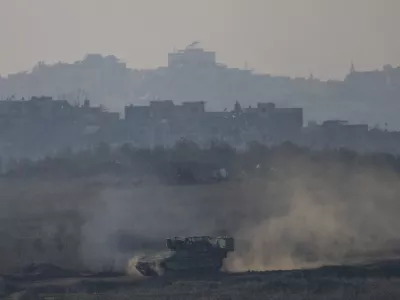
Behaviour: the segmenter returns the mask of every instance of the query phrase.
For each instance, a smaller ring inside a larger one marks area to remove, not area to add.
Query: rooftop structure
[[[205,51],[204,49],[196,47],[198,43],[196,42],[190,45],[183,50],[181,50],[168,54],[168,67],[184,67],[189,66],[194,67],[198,67],[206,65],[209,66],[216,66],[216,53],[211,51]]]

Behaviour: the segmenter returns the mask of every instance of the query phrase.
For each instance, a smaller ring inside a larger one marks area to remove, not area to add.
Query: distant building
[[[38,121],[52,121],[56,120],[59,121],[70,117],[73,108],[66,100],[54,100],[50,97],[32,97],[29,101],[21,100],[10,100],[0,101],[0,123],[4,126],[12,126],[21,125]]]
[[[360,151],[367,150],[368,146],[368,141],[370,137],[370,133],[368,125],[364,124],[350,124],[346,121],[340,120],[328,120],[319,125],[312,122],[303,132],[303,140],[307,146],[320,149],[321,148],[339,148],[344,147]]]
[[[258,103],[257,106],[257,112],[260,113],[264,114],[268,114],[272,113],[275,109],[275,104],[273,103]]]
[[[191,116],[200,115],[204,113],[205,113],[205,102],[201,101],[197,101],[199,102],[183,102],[180,109],[181,115],[186,116]]]
[[[148,106],[141,106],[127,105],[129,106],[125,106],[124,113],[126,122],[127,121],[132,121],[139,122],[143,123],[144,122],[150,118],[150,107]]]
[[[150,101],[149,106],[125,106],[125,120],[130,127],[132,134],[142,141],[150,136],[154,143],[163,141],[162,144],[172,144],[181,138],[188,138],[201,143],[215,139],[226,139],[236,143],[244,142],[257,135],[259,140],[279,141],[284,140],[293,140],[300,134],[303,123],[303,110],[299,108],[276,108],[274,103],[259,103],[255,109],[242,109],[240,103],[237,101],[232,111],[209,112],[205,110],[205,102],[201,101],[195,102],[184,102],[180,105],[175,105],[172,100]]]
[[[74,106],[74,111],[73,118],[88,125],[92,125],[105,126],[117,122],[119,119],[119,113],[115,112],[108,112],[102,106],[94,107],[90,106],[90,102],[86,99],[83,106]]]
[[[87,99],[83,106],[74,106],[65,100],[55,100],[50,97],[46,97],[33,97],[29,100],[10,100],[0,101],[0,123],[4,128],[27,125],[32,126],[36,124],[43,124],[47,122],[58,123],[70,123],[77,122],[90,125],[105,125],[119,120],[119,114],[116,112],[109,112],[105,111],[100,107],[91,107],[90,103]]]
[[[175,106],[172,100],[153,100],[155,101],[150,101],[150,116],[151,118],[162,119],[166,118],[169,119],[173,117],[174,113]]]
[[[138,106],[130,105],[125,107],[125,120],[131,122],[138,122],[153,119],[177,119],[199,115],[205,113],[205,102],[200,101],[198,102],[184,102],[180,105],[175,105],[172,100],[157,100],[153,101],[150,101],[149,106]]]
[[[203,66],[216,66],[216,53],[211,51],[206,51],[200,48],[196,48],[188,47],[186,49],[171,53],[168,54],[168,67],[174,68],[178,67],[195,67],[195,68]]]

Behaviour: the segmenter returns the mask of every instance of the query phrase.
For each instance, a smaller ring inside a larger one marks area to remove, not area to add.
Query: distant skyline
[[[50,63],[61,61],[70,63],[82,59],[87,53],[99,53],[105,55],[114,55],[125,61],[130,68],[152,68],[167,64],[167,52],[182,48],[196,40],[200,41],[203,47],[217,52],[217,60],[230,66],[244,68],[245,63],[257,72],[278,75],[307,77],[311,74],[322,79],[341,79],[348,73],[352,60],[357,70],[368,70],[379,69],[385,64],[400,65],[400,42],[397,31],[400,26],[399,14],[400,0],[167,0],[0,0],[0,35],[1,39],[0,64],[0,74],[4,76],[21,71],[29,70],[39,61]]]

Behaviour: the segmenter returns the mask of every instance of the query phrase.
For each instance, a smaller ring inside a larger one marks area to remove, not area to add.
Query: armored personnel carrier
[[[234,238],[227,237],[192,236],[194,237],[175,237],[166,239],[166,246],[168,250],[151,256],[143,256],[138,259],[135,266],[138,271],[144,276],[178,275],[183,274],[191,274],[219,272],[223,264],[223,260],[226,258],[228,253],[234,251]]]

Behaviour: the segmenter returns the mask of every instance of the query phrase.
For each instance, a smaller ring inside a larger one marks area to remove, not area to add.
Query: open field
[[[0,273],[5,274],[33,262],[46,262],[77,269],[98,271],[115,268],[121,271],[125,271],[127,259],[145,252],[165,249],[165,237],[180,235],[233,235],[237,241],[234,255],[228,259],[229,269],[233,271],[289,269],[344,262],[368,255],[379,257],[398,254],[400,237],[396,229],[400,224],[398,217],[400,189],[396,179],[387,176],[373,176],[368,173],[341,178],[342,173],[323,176],[329,178],[312,177],[303,172],[302,177],[273,178],[205,185],[166,186],[154,184],[136,186],[128,182],[115,179],[88,180],[16,180],[0,181],[1,204]],[[327,185],[327,180],[336,183]]]
[[[106,175],[70,179],[54,178],[0,178],[0,273],[6,276],[31,263],[48,263],[79,272],[108,272],[127,273],[128,260],[145,253],[153,253],[165,249],[164,239],[169,236],[214,235],[231,235],[236,239],[235,250],[225,262],[224,269],[230,273],[216,277],[140,279],[133,277],[56,279],[39,283],[7,283],[6,290],[16,293],[22,292],[20,299],[36,299],[40,293],[63,295],[70,299],[400,299],[399,271],[381,265],[369,271],[365,268],[342,268],[338,270],[296,271],[328,265],[347,265],[360,261],[400,257],[400,221],[398,217],[400,192],[398,175],[387,169],[350,169],[343,165],[323,165],[297,161],[268,175],[211,184],[167,185],[151,181],[138,184],[129,177]]]
[[[251,198],[261,197],[260,184],[246,184],[228,183],[220,185],[188,186],[165,186],[153,185],[137,187],[127,184],[99,183],[76,181],[42,181],[29,180],[25,181],[0,182],[0,193],[7,196],[2,199],[1,237],[0,242],[0,273],[9,273],[32,262],[46,262],[65,267],[84,270],[89,269],[99,270],[109,267],[108,263],[119,255],[122,259],[131,258],[132,251],[125,255],[125,250],[142,251],[154,246],[159,249],[164,248],[165,237],[172,235],[212,234],[229,227],[233,228],[234,220],[223,218],[226,213],[237,211],[245,189],[249,189]],[[112,239],[113,235],[119,231],[129,236],[120,243]]]

